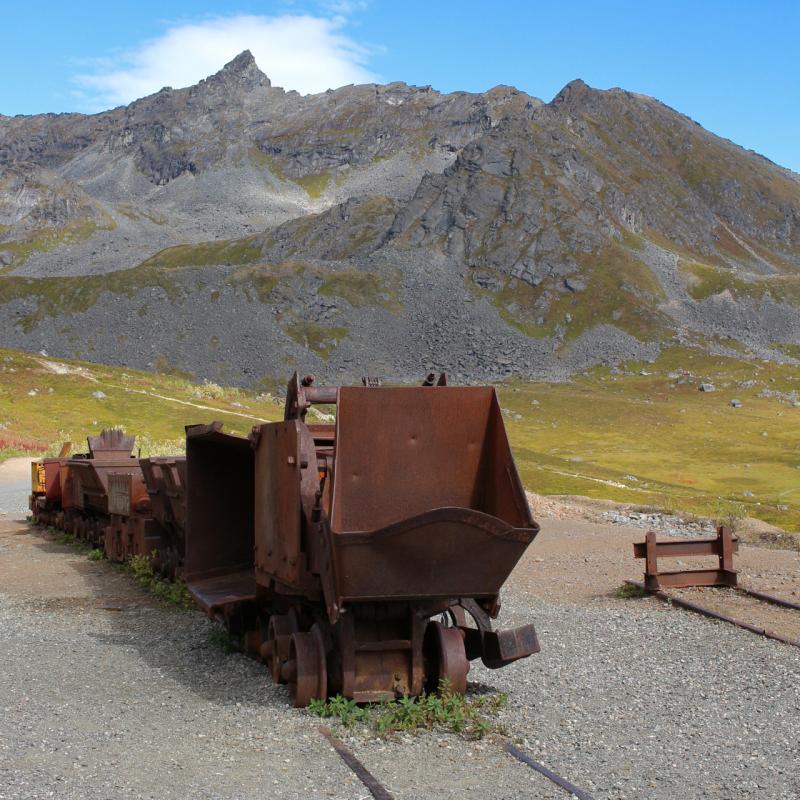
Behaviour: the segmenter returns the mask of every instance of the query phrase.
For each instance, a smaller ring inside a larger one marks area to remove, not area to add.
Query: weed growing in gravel
[[[233,636],[227,629],[220,627],[214,627],[209,633],[208,639],[211,643],[220,647],[227,654],[235,653],[244,651],[243,643],[240,637]]]
[[[308,707],[308,711],[321,717],[338,719],[343,726],[348,728],[357,722],[369,722],[369,708],[360,706],[353,700],[349,700],[337,694],[329,700],[312,699]]]
[[[366,724],[377,733],[384,736],[400,731],[410,731],[420,729],[433,729],[444,730],[469,738],[479,739],[490,733],[502,732],[501,726],[493,719],[507,703],[507,695],[503,693],[481,695],[470,698],[452,692],[446,681],[442,681],[439,691],[433,694],[423,694],[419,697],[405,697],[395,701],[361,706],[338,695],[327,701],[313,699],[308,708],[309,712],[321,717],[336,719],[346,728],[358,723]]]
[[[639,598],[647,596],[648,593],[643,589],[637,586],[628,583],[624,583],[614,591],[615,598],[624,599]]]
[[[180,579],[170,582],[159,577],[154,571],[151,558],[147,556],[133,555],[127,565],[136,581],[145,589],[162,600],[183,609],[190,609],[195,607],[195,603],[184,582]]]
[[[747,514],[746,508],[743,503],[732,501],[719,500],[716,511],[716,522],[718,526],[724,526],[730,528],[734,534]]]
[[[57,543],[69,546],[84,552],[90,550],[90,545],[84,541],[77,538],[74,534],[66,532],[61,532],[54,528],[49,528],[48,532],[55,534]]]
[[[87,554],[88,560],[93,561],[98,561],[104,559],[104,553],[101,549],[97,548],[92,548]]]

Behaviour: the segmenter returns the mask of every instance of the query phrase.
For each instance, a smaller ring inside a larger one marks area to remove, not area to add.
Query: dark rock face
[[[651,355],[663,342],[694,342],[712,348],[731,337],[765,357],[780,357],[784,345],[800,344],[800,181],[797,175],[710,133],[654,99],[614,89],[602,92],[573,80],[548,104],[504,85],[480,94],[438,92],[404,84],[350,86],[308,97],[273,86],[246,51],[215,74],[188,89],[166,89],[126,106],[92,116],[65,114],[0,119],[0,344],[151,366],[159,353],[203,376],[252,383],[255,360],[260,374],[281,373],[289,361],[310,362],[322,375],[359,376],[368,360],[391,374],[438,367],[475,379],[516,374],[560,377],[595,363]],[[137,345],[120,358],[113,333],[103,331],[111,306]],[[63,301],[52,302],[52,280],[63,281]],[[181,319],[181,339],[169,326]]]

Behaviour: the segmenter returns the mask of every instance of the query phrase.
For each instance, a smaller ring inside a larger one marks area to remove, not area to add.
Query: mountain
[[[653,358],[662,347],[675,343],[732,355],[746,350],[765,358],[791,359],[800,343],[800,177],[709,132],[652,98],[615,89],[600,91],[573,80],[549,104],[505,85],[480,94],[439,92],[403,84],[349,86],[309,97],[274,87],[247,51],[195,87],[161,92],[105,113],[0,117],[0,345],[151,369],[175,369],[227,383],[266,384],[295,365],[330,379],[352,379],[364,374],[414,378],[427,369],[444,369],[465,380],[518,376],[560,378],[598,363]]]

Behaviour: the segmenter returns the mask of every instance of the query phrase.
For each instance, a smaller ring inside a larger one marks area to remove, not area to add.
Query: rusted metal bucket
[[[253,542],[254,493],[253,470],[253,453],[249,439],[223,433],[221,423],[187,427],[186,487],[187,529],[184,569],[186,582],[198,603],[209,612],[216,613],[226,606],[251,600],[255,597]]]
[[[337,564],[337,605],[350,600],[465,596],[487,598],[494,597],[539,529],[533,520],[510,451],[497,398],[492,388],[438,387],[432,390],[419,387],[371,389],[345,386],[339,390],[336,427],[336,455],[330,517]]]

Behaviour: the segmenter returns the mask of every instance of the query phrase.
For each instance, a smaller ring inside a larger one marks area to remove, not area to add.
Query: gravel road
[[[368,793],[318,733],[319,720],[291,708],[285,688],[273,686],[262,666],[240,654],[226,654],[208,639],[211,625],[200,613],[176,611],[158,604],[105,562],[92,562],[21,523],[1,518],[0,529],[0,798],[78,798],[112,800],[132,798],[368,798]],[[498,672],[474,666],[469,679],[509,693],[509,705],[501,717],[509,732],[535,758],[601,800],[692,798],[798,800],[800,791],[800,651],[664,606],[655,600],[622,601],[596,591],[588,601],[573,591],[567,601],[536,575],[549,569],[548,541],[543,535],[513,575],[501,614],[506,623],[537,622],[543,653]],[[334,729],[399,800],[430,798],[567,798],[566,793],[503,753],[499,741],[468,742],[435,732],[383,740],[361,731],[343,733]],[[593,526],[598,536],[625,535],[619,528]],[[552,520],[549,530],[572,523]]]

